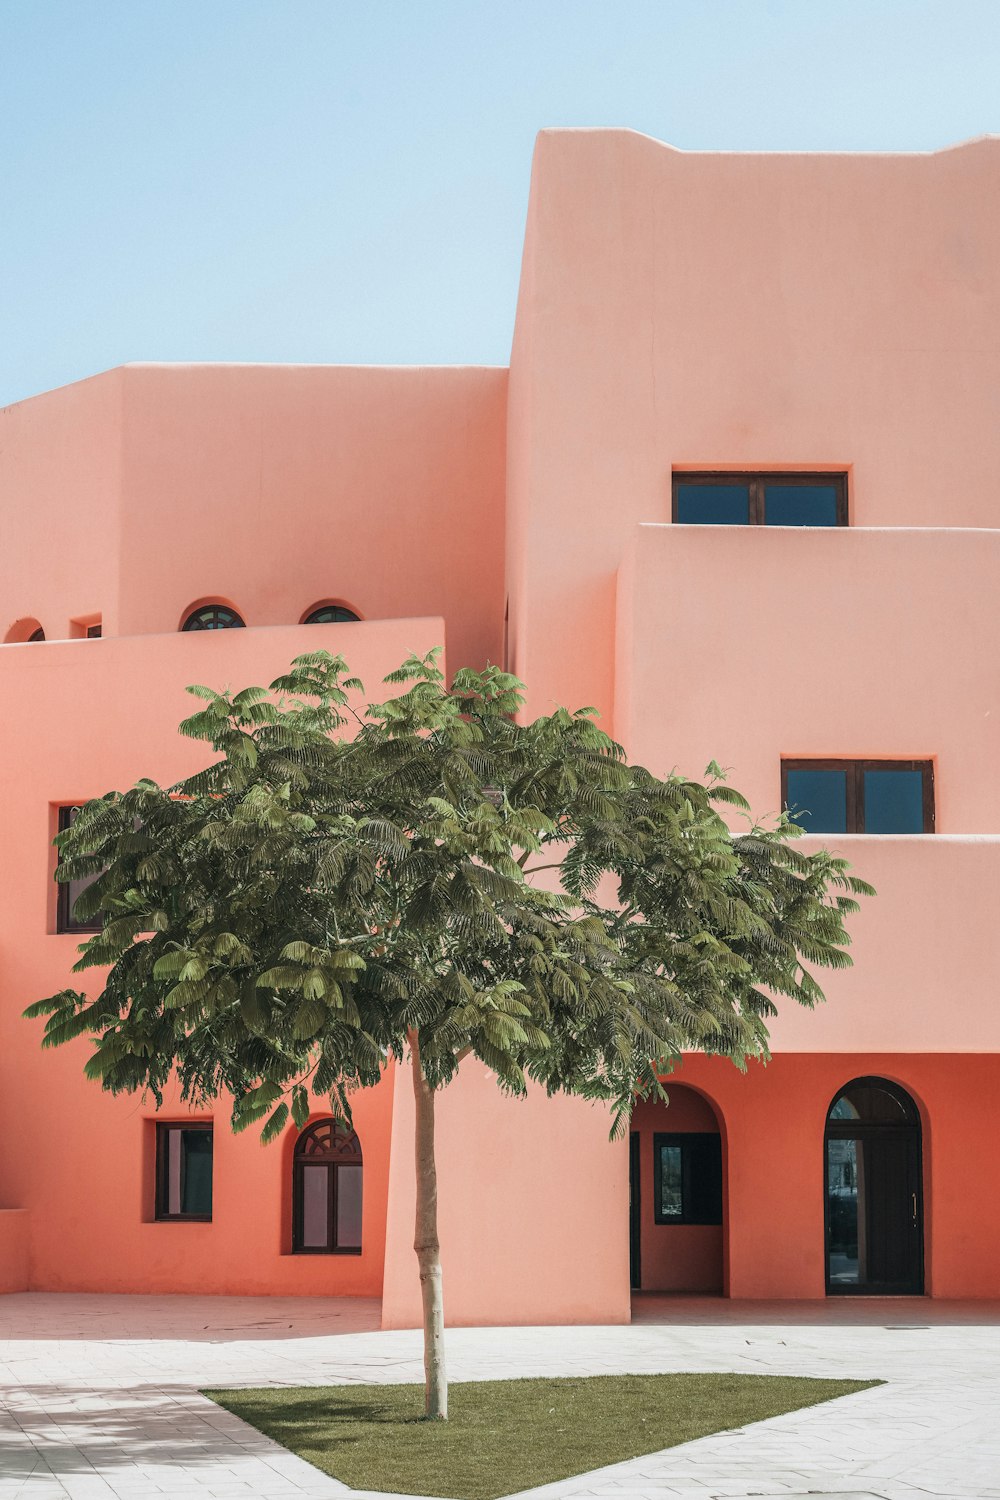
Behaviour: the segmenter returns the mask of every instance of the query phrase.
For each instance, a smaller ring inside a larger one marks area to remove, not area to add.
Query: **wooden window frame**
[[[319,1130],[331,1124],[329,1119],[315,1121],[304,1129],[296,1142],[292,1165],[292,1253],[298,1255],[318,1255],[361,1256],[363,1248],[363,1233],[364,1160],[357,1134],[352,1131],[351,1135],[357,1146],[357,1157],[339,1159],[334,1156],[308,1156],[303,1149],[306,1140]],[[362,1245],[341,1247],[337,1243],[337,1213],[339,1190],[339,1170],[341,1166],[356,1167],[362,1171]],[[326,1169],[328,1176],[327,1199],[327,1244],[323,1246],[307,1246],[303,1245],[304,1187],[304,1168],[308,1167]]]
[[[848,476],[847,471],[820,472],[694,471],[690,472],[674,470],[672,474],[672,496],[671,519],[674,524],[698,524],[678,522],[678,489],[680,485],[716,485],[728,483],[746,484],[749,488],[748,525],[766,525],[765,508],[765,488],[770,485],[791,488],[821,484],[836,487],[836,527],[847,527],[849,523]]]
[[[103,920],[95,917],[88,922],[81,922],[73,919],[71,907],[71,893],[69,883],[58,883],[57,888],[56,917],[56,933],[61,934],[76,934],[101,932],[103,928]],[[57,826],[58,832],[64,832],[72,823],[71,814],[78,811],[83,804],[76,803],[58,806]]]
[[[723,1220],[723,1179],[721,1157],[721,1136],[717,1131],[654,1133],[653,1141],[654,1207],[654,1223],[659,1226],[688,1225],[721,1225]],[[692,1215],[685,1202],[690,1170],[690,1149],[694,1142],[701,1144],[707,1141],[718,1142],[720,1155],[720,1197],[718,1218],[706,1218]],[[663,1147],[679,1147],[681,1151],[681,1178],[682,1212],[680,1216],[662,1214],[662,1180],[660,1168],[660,1152]]]
[[[810,771],[822,771],[833,770],[846,772],[846,833],[865,833],[864,771],[875,770],[919,771],[922,775],[922,792],[923,834],[934,833],[936,820],[933,760],[875,759],[783,758],[781,762],[781,807],[788,810],[788,772],[797,770]],[[871,834],[872,838],[886,835]]]
[[[212,1222],[212,1214],[171,1213],[164,1207],[168,1200],[167,1184],[168,1154],[166,1147],[166,1133],[173,1130],[208,1132],[213,1138],[212,1160],[212,1195],[214,1208],[214,1121],[156,1121],[155,1152],[155,1197],[154,1216],[155,1222]]]

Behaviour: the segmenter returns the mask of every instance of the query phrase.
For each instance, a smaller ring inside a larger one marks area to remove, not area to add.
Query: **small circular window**
[[[203,606],[193,611],[184,622],[182,631],[214,630],[232,628],[245,628],[245,622],[232,608],[220,604]]]
[[[337,605],[325,605],[312,610],[305,618],[304,623],[337,623],[353,621],[358,621],[360,617],[355,613],[346,607]]]

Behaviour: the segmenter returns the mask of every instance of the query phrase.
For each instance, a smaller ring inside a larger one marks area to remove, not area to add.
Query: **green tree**
[[[265,1142],[308,1119],[310,1092],[349,1122],[352,1091],[377,1082],[389,1058],[411,1061],[416,1123],[416,1250],[423,1295],[427,1415],[447,1416],[434,1137],[434,1099],[470,1053],[491,1069],[502,1090],[521,1095],[527,1082],[611,1103],[615,1129],[624,1129],[635,1097],[663,1094],[661,1081],[685,1049],[723,1054],[738,1064],[767,1055],[767,1024],[777,995],[811,1007],[823,997],[809,966],[847,965],[845,919],[867,887],[827,852],[800,853],[788,819],[733,835],[716,807],[748,808],[713,764],[708,786],[632,766],[586,708],[517,723],[523,684],[497,669],[459,671],[449,691],[435,658],[411,659],[386,679],[396,693],[360,714],[351,706],[364,691],[341,658],[317,651],[298,658],[277,682],[231,694],[192,686],[203,706],[180,726],[183,734],[209,743],[218,757],[201,772],[168,789],[148,780],[88,803],[59,843],[59,880],[97,876],[76,902],[79,917],[102,917],[103,928],[82,945],[77,971],[101,971],[95,998],[70,988],[28,1007],[27,1016],[48,1015],[43,1046],[90,1034],[97,1045],[84,1071],[113,1093],[150,1090],[157,1100],[174,1071],[192,1103],[231,1094],[234,1130],[262,1121]]]

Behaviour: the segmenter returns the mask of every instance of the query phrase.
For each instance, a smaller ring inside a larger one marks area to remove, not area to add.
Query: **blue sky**
[[[1000,128],[1000,0],[481,0],[0,0],[0,405],[129,360],[232,360],[355,363],[505,363],[508,358],[533,138],[544,126],[627,125],[691,150],[928,150]]]

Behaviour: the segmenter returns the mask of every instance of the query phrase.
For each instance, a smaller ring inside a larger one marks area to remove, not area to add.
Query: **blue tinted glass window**
[[[787,805],[795,820],[807,831],[842,833],[847,831],[847,778],[845,770],[811,770],[789,769],[787,773]]]
[[[766,485],[765,490],[765,524],[788,526],[837,526],[837,490],[834,485],[817,484],[813,485]]]
[[[924,829],[923,802],[923,775],[919,770],[886,769],[864,771],[864,823],[866,833],[921,833]]]
[[[677,485],[676,496],[676,518],[678,522],[688,524],[749,525],[749,487],[746,483],[688,484]]]

